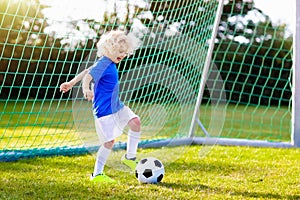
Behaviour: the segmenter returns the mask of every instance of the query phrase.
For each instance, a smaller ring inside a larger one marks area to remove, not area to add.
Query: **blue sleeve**
[[[105,70],[105,66],[104,68],[101,64],[101,62],[96,62],[98,63],[95,63],[93,67],[91,69],[89,73],[93,78],[94,83],[95,82],[98,82],[101,78],[102,77]]]

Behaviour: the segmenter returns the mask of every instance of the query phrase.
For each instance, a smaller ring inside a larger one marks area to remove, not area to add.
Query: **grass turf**
[[[3,112],[0,115],[0,150],[23,150],[39,148],[48,148],[64,146],[80,146],[82,137],[89,131],[95,136],[94,122],[91,111],[91,106],[90,102],[83,102],[79,101],[77,106],[72,105],[72,101],[37,101],[9,101],[5,103],[0,101],[0,108]],[[222,106],[203,105],[201,108],[201,121],[207,129],[211,136],[217,137],[236,138],[265,140],[281,142],[282,141],[286,142],[290,141],[291,125],[291,119],[289,107],[273,107],[232,105]],[[142,120],[143,140],[161,138],[170,138],[177,137],[177,134],[187,133],[189,129],[193,108],[181,107],[176,104],[133,104],[132,106],[140,116]],[[195,135],[203,137],[203,133],[201,129],[197,129]],[[76,131],[80,131],[79,135]]]
[[[209,154],[203,157],[200,153],[202,146],[192,146],[186,148],[185,153],[178,159],[172,162],[164,163],[166,170],[165,176],[162,182],[158,184],[140,184],[135,178],[133,174],[120,171],[108,167],[105,169],[106,174],[117,180],[119,184],[97,184],[89,181],[89,176],[93,168],[94,162],[94,156],[90,155],[85,155],[69,157],[65,156],[20,160],[16,162],[0,163],[1,178],[0,179],[0,199],[300,199],[300,169],[298,165],[300,158],[300,149],[284,149],[216,146],[209,148]],[[150,150],[139,149],[140,153]]]

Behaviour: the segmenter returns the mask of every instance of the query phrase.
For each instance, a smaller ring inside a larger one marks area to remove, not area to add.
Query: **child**
[[[100,147],[97,154],[94,170],[91,177],[91,180],[97,182],[113,182],[115,181],[103,173],[104,166],[109,155],[113,147],[116,138],[121,135],[126,125],[128,125],[130,129],[128,135],[127,150],[126,154],[121,158],[122,162],[133,170],[135,169],[137,162],[136,156],[140,134],[140,119],[132,110],[121,102],[119,98],[119,90],[118,73],[116,65],[118,63],[135,50],[138,45],[138,39],[121,31],[112,31],[104,35],[103,35],[97,44],[97,56],[100,57],[93,66],[85,70],[68,82],[61,84],[60,89],[63,93],[68,91],[78,82],[83,79],[82,83],[83,97],[89,101],[93,101],[93,109],[95,120],[95,128],[101,143]],[[91,81],[94,87],[93,91],[90,86]]]

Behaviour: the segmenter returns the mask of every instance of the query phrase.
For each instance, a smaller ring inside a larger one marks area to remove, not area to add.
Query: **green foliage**
[[[63,157],[39,158],[17,161],[19,162],[0,163],[0,169],[1,173],[0,182],[0,199],[115,199],[190,199],[294,199],[300,199],[299,184],[300,180],[298,176],[300,172],[298,165],[300,151],[297,149],[283,149],[261,148],[237,147],[223,147],[217,146],[211,147],[193,146],[186,148],[183,155],[179,159],[169,163],[164,163],[166,171],[165,176],[162,183],[155,185],[139,184],[133,174],[117,171],[109,167],[106,168],[106,173],[118,181],[118,184],[96,184],[89,181],[89,176],[94,164],[94,157],[90,155],[71,157]],[[205,156],[200,156],[204,149],[208,154]],[[139,150],[142,152],[146,150]]]
[[[268,16],[254,6],[253,1],[236,1],[230,0],[224,6],[214,51],[213,63],[217,65],[225,85],[227,98],[230,103],[252,104],[259,105],[289,105],[291,94],[290,81],[292,65],[292,42],[291,37],[286,33],[286,24],[278,25],[274,25]],[[252,17],[245,17],[252,12]]]
[[[117,6],[114,2],[114,12],[105,12],[103,21],[99,22],[92,19],[72,19],[67,23],[71,32],[62,37],[57,37],[55,33],[48,33],[44,31],[49,25],[42,11],[47,7],[43,5],[37,0],[14,1],[9,0],[2,3],[0,9],[0,54],[2,58],[0,62],[0,81],[4,83],[0,97],[4,99],[29,98],[60,98],[60,93],[56,89],[57,85],[77,73],[78,67],[94,46],[96,38],[87,37],[84,41],[76,43],[72,39],[72,29],[83,32],[77,24],[84,23],[99,36],[108,30],[119,28],[130,30],[134,19],[138,19],[149,28],[160,28],[163,34],[173,23],[178,23],[177,30],[198,41],[200,46],[205,46],[206,40],[200,40],[200,35],[209,30],[201,29],[207,16],[212,16],[211,9],[201,10],[202,1],[187,0],[183,1],[151,1],[148,7],[142,7],[126,2],[126,17],[122,22],[118,16]],[[288,83],[291,65],[291,39],[286,39],[285,25],[274,26],[268,17],[260,10],[256,8],[254,2],[240,0],[236,1],[230,0],[225,3],[217,37],[214,54],[214,63],[218,65],[225,83],[230,103],[236,102],[258,104],[289,104],[288,99],[280,103],[278,99],[282,96],[291,97],[291,91]],[[257,22],[250,18],[245,21],[240,20],[250,12],[254,12],[265,19]],[[238,36],[249,40],[249,43],[240,43],[235,40]],[[152,12],[153,19],[141,16],[146,12]],[[206,6],[214,6],[215,1],[206,1]],[[254,94],[249,100],[252,87],[256,87]],[[269,81],[264,85],[266,77],[271,74]],[[237,17],[236,20],[230,21],[231,17]],[[69,37],[72,44],[66,42]],[[245,73],[241,75],[236,74],[241,71]],[[245,85],[240,82],[246,79]],[[276,92],[271,88],[277,87]],[[261,92],[261,87],[266,88]],[[228,92],[235,89],[234,93]],[[279,77],[279,81],[273,80]],[[262,98],[256,97],[262,94]]]
[[[48,25],[41,12],[44,6],[40,5],[39,1],[26,0],[24,1],[18,0],[16,1],[8,0],[2,2],[0,9],[0,53],[1,57],[0,64],[0,81],[3,86],[0,97],[5,99],[10,98],[45,96],[46,90],[39,90],[39,86],[45,85],[52,81],[52,76],[42,76],[46,73],[57,72],[54,68],[54,61],[58,60],[60,42],[52,37],[44,33],[44,30]]]

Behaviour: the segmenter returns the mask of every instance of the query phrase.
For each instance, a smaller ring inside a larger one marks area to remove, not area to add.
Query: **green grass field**
[[[92,155],[87,155],[68,157],[61,156],[57,157],[39,158],[20,160],[16,162],[0,163],[1,176],[0,181],[0,199],[179,199],[283,199],[300,199],[300,170],[299,166],[300,154],[300,149],[283,149],[215,146],[211,148],[209,154],[204,157],[200,157],[199,152],[202,146],[192,146],[187,148],[185,153],[178,159],[172,162],[166,163],[165,176],[162,182],[158,184],[140,184],[135,178],[133,174],[119,171],[109,167],[106,168],[106,173],[118,181],[118,184],[97,184],[89,181],[89,176],[93,168],[94,158]],[[140,153],[150,150],[139,150]]]
[[[132,173],[120,171],[110,165],[105,170],[108,175],[118,180],[118,184],[96,184],[89,181],[89,177],[94,167],[94,156],[90,154],[86,155],[49,157],[26,159],[13,162],[0,162],[0,199],[240,199],[300,199],[300,169],[299,165],[300,157],[300,149],[285,149],[213,146],[209,147],[197,146],[185,147],[181,156],[174,160],[169,159],[164,162],[166,173],[162,183],[155,185],[139,184]],[[4,112],[0,113],[0,150],[17,149],[23,150],[40,147],[72,146],[81,145],[80,137],[74,130],[74,110],[70,101],[38,102],[16,102],[0,103],[0,109]],[[290,112],[288,108],[227,105],[225,112],[225,122],[220,137],[259,139],[268,139],[276,141],[290,141]],[[179,110],[177,115],[165,123],[163,118],[155,118],[156,122],[152,124],[151,114],[162,117],[164,113],[155,113],[163,108],[165,111],[177,109],[176,105],[165,105],[164,108],[158,105],[136,105],[145,116],[142,116],[147,129],[143,132],[150,132],[148,136],[154,138],[153,130],[164,130],[172,138],[183,118]],[[201,120],[207,127],[214,128],[215,116],[224,117],[221,107],[214,110],[209,106],[201,106]],[[90,127],[93,122],[83,114],[90,105],[79,105],[77,111],[86,126]],[[181,152],[180,146],[172,148],[162,148],[166,152]],[[152,149],[139,149],[140,156]],[[205,157],[200,152],[204,149],[209,152]],[[197,135],[203,134],[201,130],[197,130]]]

